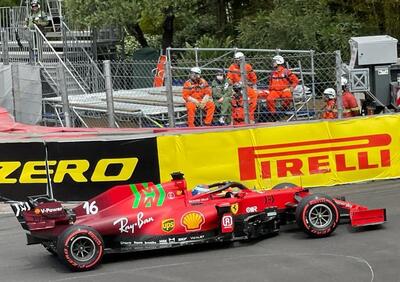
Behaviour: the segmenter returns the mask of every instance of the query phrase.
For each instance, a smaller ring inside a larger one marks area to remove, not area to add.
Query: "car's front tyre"
[[[58,256],[61,260],[64,263],[74,271],[86,271],[95,268],[100,262],[104,253],[104,243],[99,233],[93,228],[86,226],[71,226],[62,233],[57,242],[57,250]]]
[[[295,215],[298,226],[310,236],[320,238],[329,236],[336,228],[339,222],[340,215],[337,207],[332,198],[327,195],[323,194],[312,194],[302,199],[296,209],[296,213]]]

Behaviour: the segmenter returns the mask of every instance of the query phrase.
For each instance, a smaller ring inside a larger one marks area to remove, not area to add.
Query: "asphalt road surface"
[[[206,245],[169,250],[144,252],[131,254],[105,256],[102,263],[97,269],[87,272],[75,273],[71,272],[39,245],[26,246],[24,232],[12,214],[0,214],[0,281],[147,281],[156,282],[167,281],[198,282],[213,281],[224,282],[247,281],[251,282],[264,281],[295,282],[310,281],[339,281],[366,282],[373,281],[384,282],[400,281],[400,180],[383,181],[329,188],[317,188],[312,191],[325,192],[332,195],[345,195],[347,200],[367,205],[372,208],[387,207],[388,222],[380,227],[371,227],[353,231],[347,224],[341,224],[331,237],[322,239],[311,239],[295,227],[285,227],[278,236],[267,238],[249,243],[236,243],[232,246]]]

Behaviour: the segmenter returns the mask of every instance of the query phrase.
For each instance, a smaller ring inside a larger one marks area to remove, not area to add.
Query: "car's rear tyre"
[[[312,194],[302,199],[296,209],[296,213],[295,215],[297,224],[304,232],[313,237],[321,238],[329,236],[333,232],[337,226],[339,222],[340,215],[337,207],[332,198],[327,195],[323,194]]]
[[[271,188],[274,190],[283,189],[284,189],[296,187],[298,187],[298,186],[292,183],[280,183]]]
[[[60,260],[73,270],[78,271],[83,271],[92,269],[97,266],[100,262],[104,253],[104,243],[99,233],[93,228],[85,226],[71,226],[62,233],[57,242],[57,252]]]

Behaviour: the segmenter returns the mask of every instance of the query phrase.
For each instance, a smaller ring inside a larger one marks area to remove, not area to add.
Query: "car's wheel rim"
[[[331,223],[333,219],[333,214],[331,208],[324,204],[317,204],[310,209],[308,217],[310,224],[316,228],[323,229],[329,226]]]
[[[96,250],[96,246],[93,240],[90,238],[86,236],[80,236],[76,238],[75,238],[71,244],[70,248],[70,252],[72,256],[76,261],[81,262],[86,262],[90,260],[94,257]]]

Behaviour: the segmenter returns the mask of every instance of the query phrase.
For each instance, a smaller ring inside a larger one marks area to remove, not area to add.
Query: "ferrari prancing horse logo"
[[[231,211],[234,215],[237,214],[237,213],[239,209],[238,203],[234,203],[236,204],[231,205]]]

